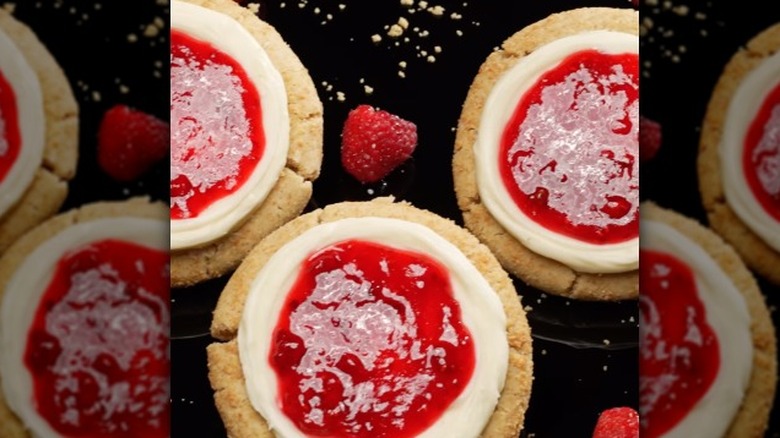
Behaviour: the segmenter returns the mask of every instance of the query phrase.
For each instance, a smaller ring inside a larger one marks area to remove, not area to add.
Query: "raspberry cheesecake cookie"
[[[780,212],[780,50],[780,24],[776,24],[755,37],[734,55],[726,66],[714,90],[703,122],[698,162],[699,185],[702,199],[711,227],[736,249],[749,267],[776,284],[780,284]]]
[[[504,267],[530,285],[550,293],[586,300],[611,300],[637,298],[638,233],[638,15],[630,9],[585,8],[554,14],[517,32],[485,60],[468,93],[458,125],[453,163],[455,189],[466,226],[492,250]]]
[[[223,291],[214,314],[211,334],[222,341],[208,347],[209,376],[217,405],[230,437],[375,436],[413,437],[475,436],[516,437],[521,430],[531,391],[532,373],[531,339],[526,317],[511,281],[487,248],[455,223],[428,212],[380,198],[371,202],[335,204],[299,217],[265,238],[239,267]]]
[[[0,254],[4,251],[16,238],[57,212],[66,198],[68,187],[67,183],[75,174],[78,150],[78,107],[66,77],[52,56],[28,27],[16,20],[4,10],[0,10]]]
[[[82,436],[126,436],[167,437],[169,433],[169,310],[168,208],[161,204],[152,204],[143,198],[123,202],[91,204],[52,218],[32,230],[12,245],[0,260],[0,433],[3,438]]]
[[[274,229],[300,214],[310,199],[313,181],[318,176],[322,157],[323,108],[308,72],[274,28],[231,0],[174,0],[171,5],[171,228],[171,278],[173,286],[185,286],[222,275],[235,268],[255,244]]]
[[[640,283],[642,290],[640,300],[640,416],[643,437],[688,437],[692,436],[753,437],[764,436],[776,389],[776,338],[770,315],[756,282],[735,251],[717,235],[694,221],[650,203],[642,204]]]

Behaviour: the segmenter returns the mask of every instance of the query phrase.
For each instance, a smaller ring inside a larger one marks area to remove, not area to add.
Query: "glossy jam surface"
[[[640,324],[640,405],[642,437],[660,437],[679,423],[705,394],[716,379],[720,366],[720,347],[713,329],[708,323],[705,308],[698,291],[693,272],[687,264],[672,255],[656,251],[640,250],[640,285],[641,289],[640,308],[641,315]]]
[[[287,298],[274,331],[269,361],[278,379],[278,403],[285,414],[305,435],[335,437],[412,437],[430,427],[461,393],[471,379],[475,365],[475,348],[469,329],[462,323],[460,306],[454,297],[447,269],[431,257],[365,241],[351,240],[332,245],[311,255],[301,266],[301,270]]]
[[[517,206],[525,215],[549,230],[587,243],[604,244],[623,242],[638,237],[638,104],[638,54],[609,55],[593,50],[585,50],[570,55],[553,68],[544,73],[524,94],[504,130],[499,151],[499,168],[503,182]]]
[[[103,240],[67,253],[59,260],[53,277],[42,297],[34,316],[24,355],[24,361],[33,378],[36,409],[55,431],[66,437],[167,437],[169,433],[169,316],[168,312],[169,290],[168,257],[166,253],[119,240]]]
[[[265,140],[262,122],[260,95],[242,66],[230,56],[208,43],[193,38],[182,32],[173,30],[171,37],[171,219],[195,218],[215,202],[237,191],[249,178],[262,158],[265,146]]]
[[[4,180],[15,162],[20,153],[21,143],[16,98],[12,87],[0,70],[0,183]]]
[[[751,191],[767,213],[780,223],[780,83],[778,83],[763,102],[756,117],[751,124],[746,134],[743,155],[743,169]]]

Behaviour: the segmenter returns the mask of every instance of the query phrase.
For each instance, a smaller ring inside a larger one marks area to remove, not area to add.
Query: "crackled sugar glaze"
[[[195,39],[180,31],[173,30],[171,34],[171,179],[171,217],[176,220],[196,217],[213,203],[237,191],[248,179],[262,158],[265,146],[261,109],[260,95],[244,69],[236,60],[208,43]]]
[[[274,332],[269,360],[278,378],[278,402],[282,410],[303,433],[312,436],[339,436],[360,437],[383,436],[404,437],[415,436],[435,422],[468,384],[475,366],[475,348],[469,330],[462,322],[459,304],[454,298],[447,269],[431,257],[366,241],[350,240],[331,245],[312,255],[305,261],[285,303]]]
[[[35,313],[24,355],[24,363],[33,376],[35,405],[40,415],[47,420],[53,429],[64,436],[112,437],[119,436],[167,437],[169,432],[168,349],[169,316],[168,311],[168,257],[166,253],[119,240],[108,239],[94,243],[68,253],[58,261],[52,280],[43,295]]]
[[[766,212],[776,220],[780,222],[780,83],[778,83],[765,99],[756,117],[751,124],[745,138],[745,145],[743,153],[743,170],[749,186],[754,195]]]
[[[592,50],[582,50],[568,56],[556,66],[543,74],[521,99],[504,131],[499,156],[499,168],[503,181],[513,200],[524,214],[548,229],[585,242],[600,244],[622,242],[638,236],[638,56],[634,54],[607,54]]]
[[[704,304],[698,295],[699,291],[691,268],[681,260],[667,253],[642,249],[640,253],[641,310],[640,329],[641,348],[640,361],[640,410],[642,414],[642,436],[653,437],[661,436],[676,426],[693,408],[709,389],[717,377],[720,367],[720,348],[716,334],[708,322]]]
[[[19,154],[21,141],[18,120],[15,92],[0,70],[0,182],[2,182],[15,162]]]

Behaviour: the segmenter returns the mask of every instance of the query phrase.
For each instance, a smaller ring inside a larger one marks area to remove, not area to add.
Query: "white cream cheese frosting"
[[[7,284],[0,308],[0,371],[4,399],[13,412],[19,417],[35,438],[56,438],[60,436],[45,419],[39,415],[34,405],[32,376],[24,364],[24,354],[27,343],[27,336],[41,299],[53,277],[57,262],[68,252],[97,241],[108,239],[118,239],[161,251],[168,251],[167,221],[126,217],[101,219],[82,223],[69,227],[40,245],[26,257]],[[154,300],[167,326],[168,304],[161,298],[150,296],[146,299]],[[115,310],[124,318],[137,315],[138,310],[120,306]],[[115,348],[127,350],[131,347],[126,341],[116,343]]]
[[[720,349],[720,366],[717,376],[709,389],[691,410],[687,416],[663,436],[669,438],[723,437],[740,407],[745,392],[749,384],[753,361],[753,344],[751,332],[751,318],[744,298],[729,277],[711,257],[696,243],[675,229],[661,222],[643,219],[641,224],[642,248],[672,255],[687,264],[694,274],[698,295],[704,306],[707,321],[717,337]],[[642,336],[663,336],[660,320],[664,317],[653,311],[655,307],[653,300],[644,294],[639,297],[649,312],[641,314]],[[659,394],[669,390],[665,383],[676,376],[657,376],[653,382],[642,382]],[[652,390],[649,397],[640,399],[640,412],[646,415],[653,397]],[[660,352],[642,351],[642,354],[670,354],[670,351]]]
[[[776,251],[780,251],[780,224],[762,207],[749,186],[744,172],[743,163],[744,140],[751,123],[756,117],[768,93],[780,83],[780,51],[764,60],[741,81],[728,107],[719,146],[720,166],[723,177],[723,187],[726,200],[734,212],[747,226]],[[768,131],[764,132],[768,147],[776,149],[780,143],[780,103],[773,108]],[[780,175],[776,174],[766,176],[766,184],[772,185],[770,189],[776,193],[780,191]],[[776,169],[780,168],[780,161],[776,161],[772,167]],[[767,136],[774,136],[774,141],[770,140]],[[776,155],[774,159],[779,160],[780,155]]]
[[[489,94],[482,112],[477,138],[474,145],[477,183],[481,200],[494,218],[515,238],[525,246],[537,253],[560,262],[579,272],[592,273],[614,273],[635,270],[638,265],[638,237],[620,243],[599,245],[581,241],[549,230],[524,214],[515,203],[503,182],[499,168],[499,153],[504,129],[511,118],[519,101],[526,92],[541,76],[573,53],[584,50],[594,49],[607,54],[638,53],[638,38],[634,35],[610,31],[590,31],[558,39],[539,48],[516,62],[497,82]],[[632,120],[638,120],[638,101],[628,109]],[[632,219],[638,208],[638,193],[630,212],[625,216],[626,220]],[[569,196],[580,196],[593,195],[585,192],[575,193],[570,190]],[[630,135],[635,135],[639,126],[634,126]],[[575,204],[581,204],[585,200],[577,200]],[[620,196],[630,196],[625,193]]]
[[[14,92],[16,103],[21,143],[18,157],[8,173],[0,182],[0,218],[4,215],[21,197],[32,182],[36,172],[42,163],[45,139],[45,119],[42,93],[37,74],[28,63],[24,55],[11,39],[0,28],[0,71]],[[7,145],[4,138],[6,121],[0,111],[0,160],[6,159]]]
[[[476,357],[473,375],[469,383],[437,421],[419,436],[423,437],[478,436],[493,413],[503,387],[508,364],[508,344],[506,330],[506,316],[499,298],[485,279],[458,248],[425,226],[397,219],[369,217],[347,219],[321,224],[308,230],[283,246],[266,263],[251,284],[238,332],[238,347],[248,394],[254,409],[263,416],[276,436],[288,438],[305,436],[279,408],[277,391],[268,389],[278,387],[276,375],[269,363],[270,341],[287,296],[298,275],[301,263],[313,253],[335,243],[355,239],[374,242],[400,249],[426,254],[444,265],[449,270],[454,296],[460,306],[462,321],[472,335]]]
[[[213,203],[197,216],[171,220],[171,250],[178,250],[204,245],[224,236],[237,226],[263,201],[274,186],[286,162],[289,143],[289,120],[287,95],[283,78],[260,44],[239,22],[225,14],[181,1],[174,0],[171,5],[171,29],[208,43],[230,56],[241,65],[259,93],[262,110],[262,121],[265,140],[265,149],[262,157],[246,182],[234,192]],[[214,175],[229,178],[237,168],[236,160],[231,159],[244,144],[231,144],[231,150],[222,157],[217,157],[222,151],[214,152],[211,161],[219,160],[222,166],[213,166],[203,178],[197,178],[197,169],[191,166],[197,162],[184,160],[187,153],[186,141],[191,141],[191,130],[187,129],[186,119],[193,117],[193,110],[203,111],[211,104],[224,99],[234,99],[241,94],[233,88],[212,84],[188,77],[194,74],[192,70],[187,71],[186,60],[175,62],[172,58],[172,99],[179,89],[192,92],[186,98],[190,104],[171,106],[171,135],[172,149],[171,182],[179,175],[187,175],[193,183],[193,190],[206,189]],[[199,122],[203,125],[221,125],[223,121],[208,119],[206,114]],[[172,205],[186,206],[186,200],[171,198]],[[194,79],[202,83],[197,86],[191,85]],[[244,119],[234,123],[247,123]]]

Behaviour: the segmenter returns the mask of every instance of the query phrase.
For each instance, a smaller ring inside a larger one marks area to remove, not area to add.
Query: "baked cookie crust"
[[[533,252],[523,245],[495,220],[480,199],[476,178],[475,159],[473,147],[477,137],[483,109],[488,96],[499,78],[519,60],[544,45],[561,38],[583,32],[597,30],[611,30],[638,35],[638,12],[628,9],[604,8],[581,8],[555,14],[522,29],[504,41],[500,50],[491,53],[481,67],[468,92],[458,124],[453,159],[453,173],[456,196],[467,228],[492,250],[505,269],[528,284],[545,292],[574,299],[589,300],[614,300],[635,299],[638,295],[638,271],[614,274],[594,274],[580,273],[561,263]]]
[[[123,202],[102,202],[89,204],[56,216],[42,223],[17,240],[0,258],[0,301],[1,303],[7,285],[20,265],[35,249],[43,243],[69,227],[77,224],[91,221],[102,218],[119,217],[135,217],[168,220],[169,214],[167,206],[161,203],[151,203],[147,198],[134,198]],[[27,438],[31,436],[21,421],[10,409],[6,403],[0,391],[0,437],[7,438]],[[0,375],[0,384],[3,376]]]
[[[747,265],[763,277],[775,284],[780,284],[780,253],[771,247],[739,218],[725,199],[721,169],[721,162],[718,149],[729,105],[742,80],[767,57],[775,53],[780,47],[780,22],[765,30],[749,41],[747,45],[736,52],[726,66],[715,87],[707,108],[702,127],[697,165],[699,181],[699,189],[710,226],[735,248]]]
[[[650,202],[644,202],[641,207],[641,218],[649,220],[658,221],[672,227],[697,243],[720,267],[731,279],[738,290],[743,294],[751,319],[751,331],[754,353],[752,370],[749,384],[740,407],[725,436],[730,438],[753,437],[763,436],[767,428],[770,413],[775,395],[777,380],[776,335],[770,314],[756,281],[735,250],[719,236],[692,219],[662,208]]]
[[[59,65],[30,28],[15,19],[4,10],[0,9],[0,29],[12,39],[37,75],[42,93],[45,119],[45,143],[42,163],[29,187],[13,207],[0,217],[0,254],[9,247],[16,238],[56,213],[64,202],[68,191],[68,183],[75,175],[78,156],[78,106],[67,78]]]
[[[270,234],[253,249],[228,282],[217,304],[211,329],[212,336],[221,341],[208,346],[209,378],[215,393],[215,403],[231,438],[274,437],[264,419],[253,408],[248,397],[239,357],[236,337],[244,305],[252,280],[275,252],[302,232],[319,224],[351,217],[365,217],[370,216],[402,219],[425,225],[458,247],[479,270],[498,294],[507,315],[507,331],[510,350],[506,382],[493,415],[482,433],[483,437],[517,437],[522,427],[531,392],[533,367],[530,330],[519,298],[509,277],[489,250],[468,232],[451,221],[404,203],[394,203],[388,198],[379,198],[369,202],[347,202],[331,205],[299,217]]]
[[[171,252],[171,287],[185,287],[226,274],[237,267],[255,244],[275,229],[301,214],[312,195],[312,183],[319,175],[322,158],[323,136],[323,107],[309,73],[297,56],[273,27],[260,19],[252,12],[230,0],[185,0],[191,3],[223,13],[237,20],[259,42],[281,74],[286,88],[290,121],[290,142],[286,166],[266,199],[240,224],[227,235],[206,245]]]

